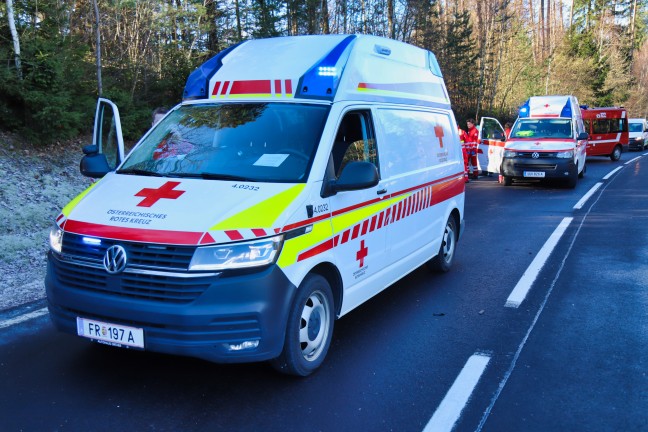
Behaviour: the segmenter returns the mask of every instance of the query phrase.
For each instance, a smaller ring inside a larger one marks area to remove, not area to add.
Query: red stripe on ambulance
[[[398,202],[382,211],[378,214],[366,219],[343,231],[340,244],[344,244],[359,237],[365,236],[368,232],[372,232],[376,229],[381,229],[389,224],[390,215],[394,216],[392,222],[394,222],[419,212],[433,205],[438,204],[446,200],[463,193],[466,186],[462,175],[445,181],[441,183],[429,184],[404,200]],[[339,234],[335,236],[333,241],[330,239],[319,245],[303,253],[298,256],[298,261],[309,258],[338,246]]]
[[[170,231],[132,228],[111,226],[78,221],[68,219],[65,224],[65,230],[72,233],[97,237],[128,241],[185,245],[197,245],[203,236],[203,232]]]

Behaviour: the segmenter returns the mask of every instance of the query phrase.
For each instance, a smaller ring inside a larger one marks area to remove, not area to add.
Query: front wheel
[[[448,272],[452,265],[455,255],[458,233],[456,223],[454,217],[450,216],[445,227],[441,244],[437,255],[428,262],[428,266],[432,271],[441,272]]]
[[[618,161],[620,158],[622,153],[622,149],[621,146],[617,145],[613,150],[612,154],[610,156],[611,160],[614,161]]]
[[[504,186],[508,186],[512,185],[512,178],[513,177],[504,175],[503,178],[503,184]]]
[[[325,278],[316,274],[310,274],[304,280],[297,290],[296,296],[289,314],[283,350],[279,357],[271,361],[274,368],[283,373],[300,376],[307,376],[314,372],[322,363],[328,351],[332,338],[334,319],[333,297],[331,287]]]

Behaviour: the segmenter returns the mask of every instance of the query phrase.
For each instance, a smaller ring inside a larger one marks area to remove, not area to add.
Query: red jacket
[[[467,145],[468,146],[472,146],[476,147],[478,144],[479,136],[479,132],[476,127],[473,126],[472,128],[469,128],[466,134],[465,141]]]

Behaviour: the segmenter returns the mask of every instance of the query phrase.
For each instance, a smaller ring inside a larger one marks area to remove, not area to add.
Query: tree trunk
[[[322,18],[322,33],[325,34],[330,34],[329,21],[328,1],[326,0],[322,0],[321,2]]]
[[[10,30],[12,36],[14,49],[14,56],[17,73],[19,79],[22,80],[22,70],[21,61],[20,46],[19,37],[16,29],[15,22],[13,7],[13,0],[6,0],[7,8],[8,21]]]
[[[393,39],[395,37],[395,33],[394,12],[394,0],[387,0],[388,30],[388,37]]]
[[[93,0],[95,14],[96,26],[96,56],[97,76],[98,96],[101,97],[102,95],[102,85],[101,62],[101,39],[100,30],[101,26],[100,15],[97,0]]]

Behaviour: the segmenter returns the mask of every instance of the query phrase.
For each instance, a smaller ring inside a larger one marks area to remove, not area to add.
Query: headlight
[[[556,157],[559,158],[564,158],[566,159],[573,158],[574,152],[570,150],[570,151],[557,152]]]
[[[508,158],[512,158],[517,157],[517,152],[509,150],[505,150],[503,154],[503,157]]]
[[[633,139],[637,141],[642,141],[643,138],[641,137],[637,137]]]
[[[55,223],[50,231],[49,236],[49,240],[50,248],[55,252],[60,254],[62,250],[62,244],[63,230]]]
[[[250,268],[271,264],[275,262],[281,249],[283,242],[283,235],[279,235],[271,238],[246,242],[203,247],[196,248],[188,270],[220,270]]]

